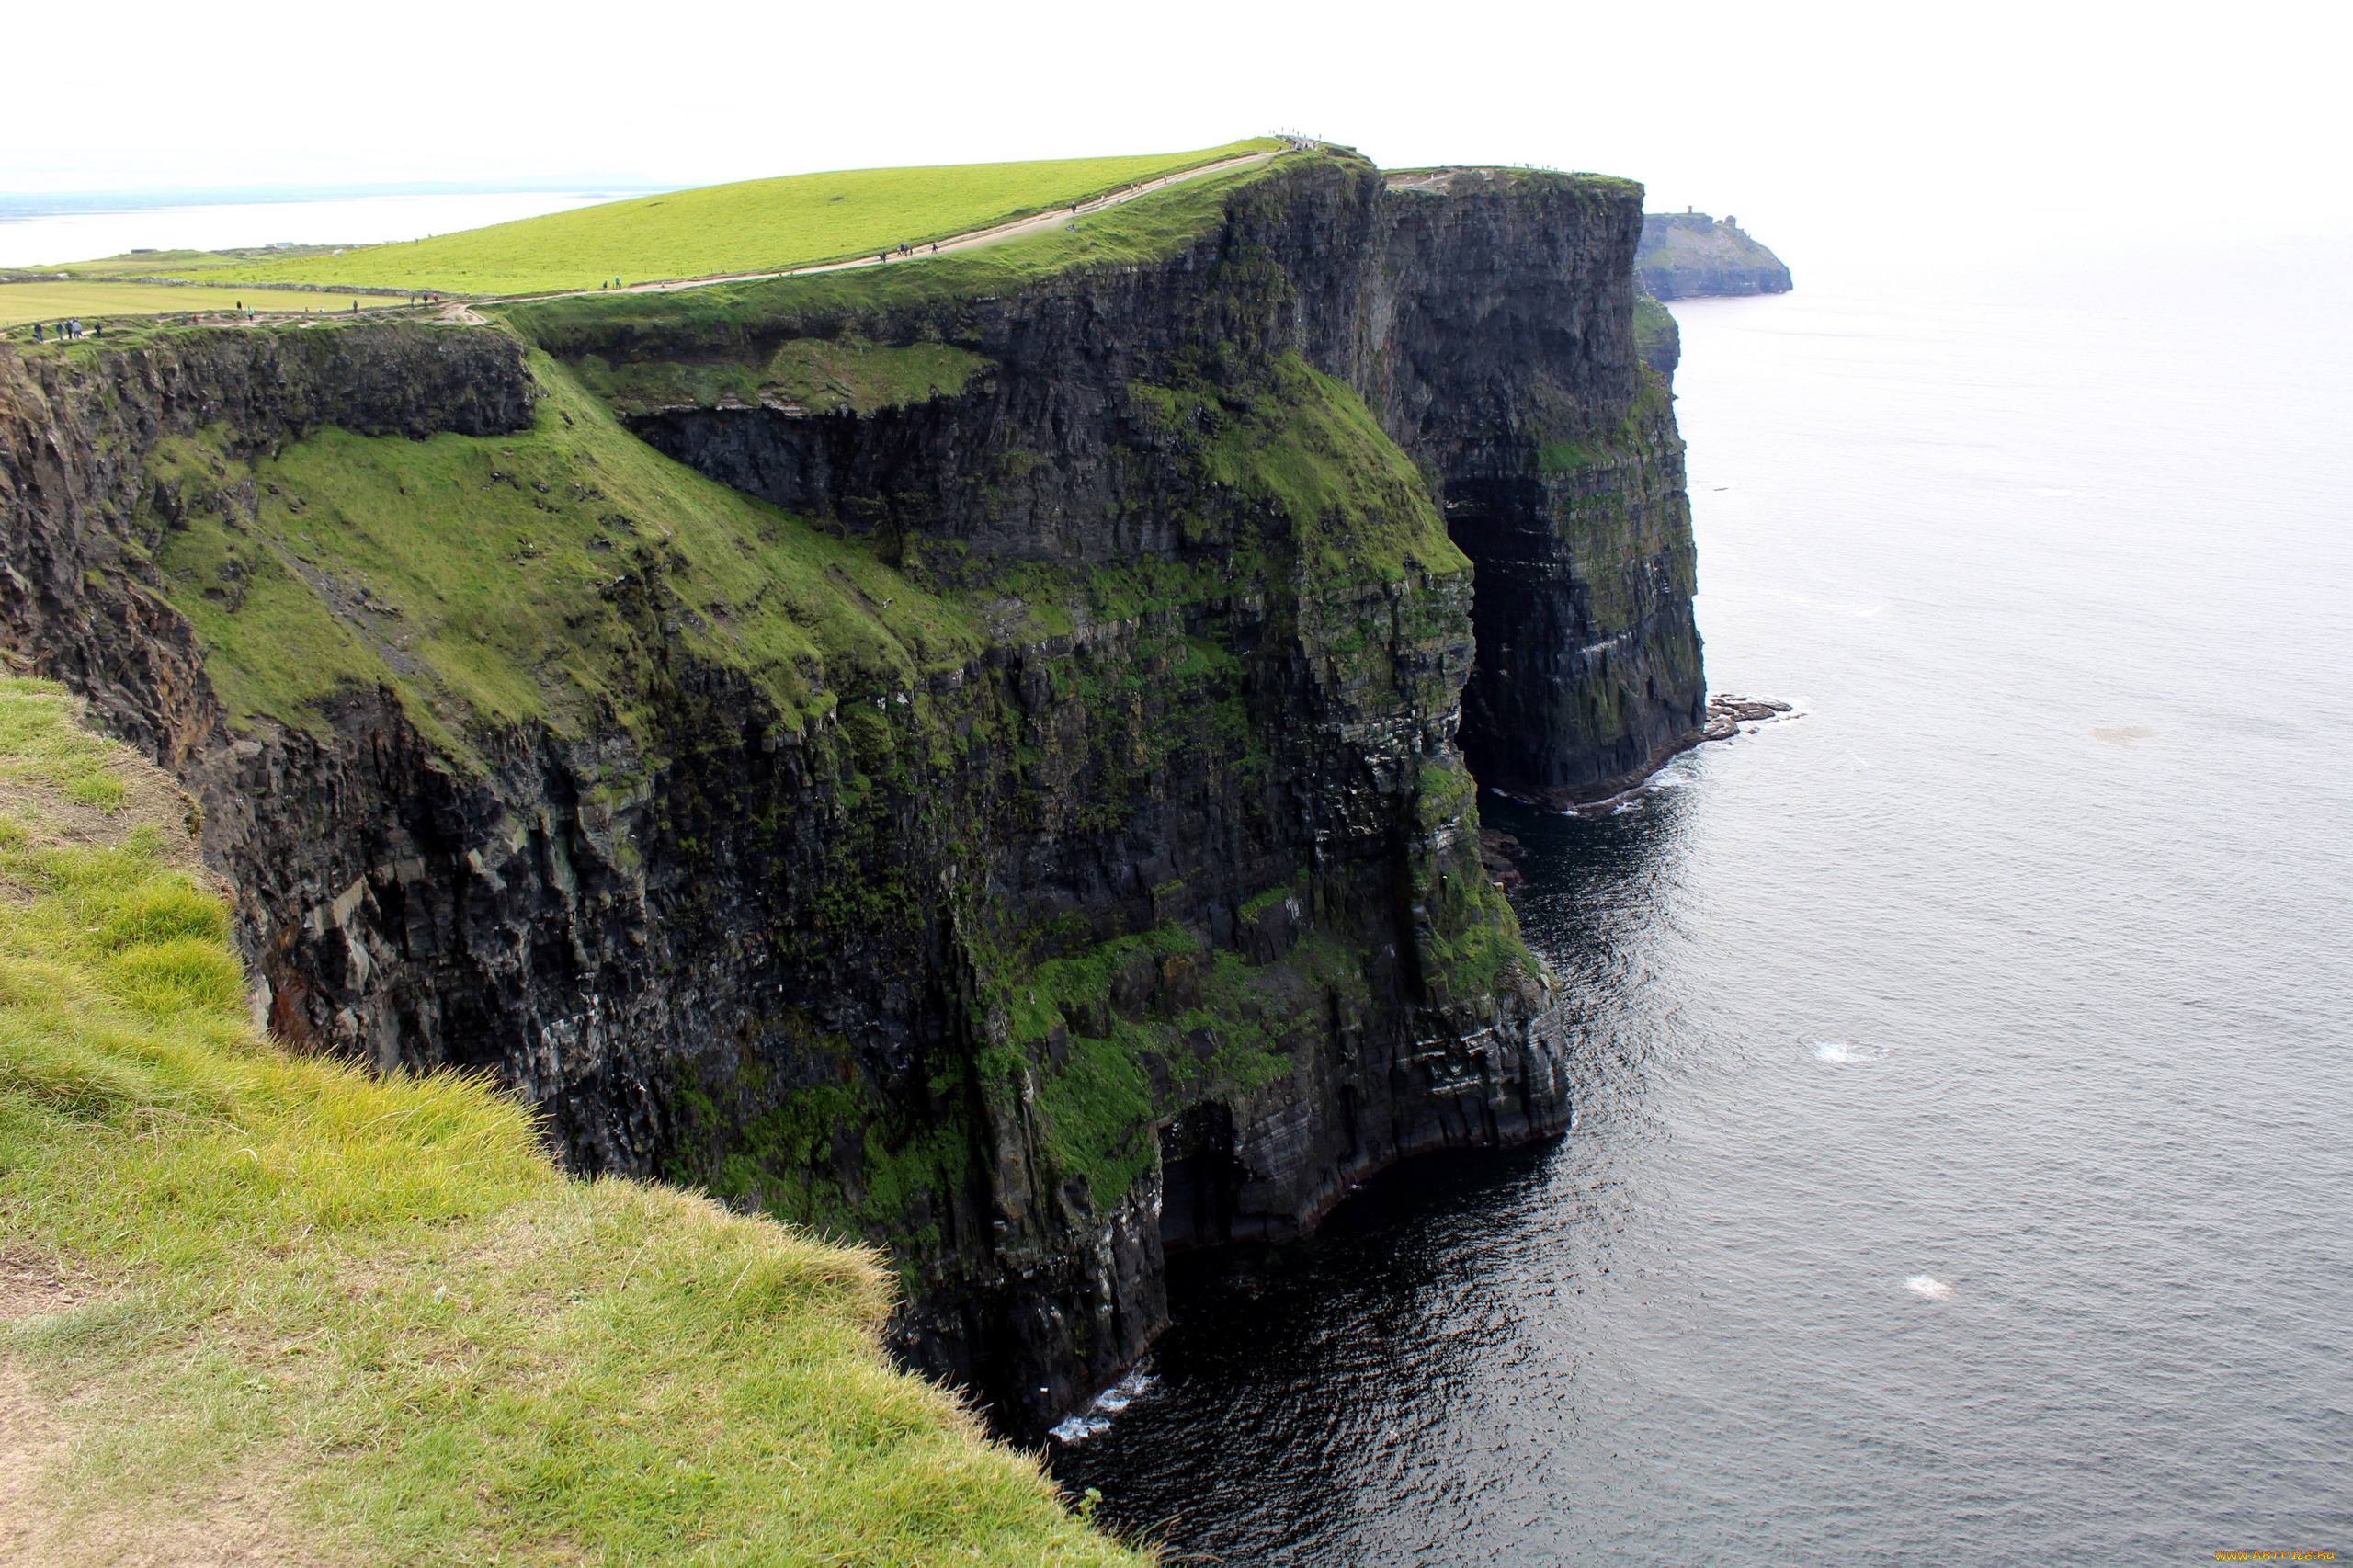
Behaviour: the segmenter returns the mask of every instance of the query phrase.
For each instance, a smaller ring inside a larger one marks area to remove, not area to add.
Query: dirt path
[[[477,304],[597,295],[669,292],[736,282],[875,267],[990,245],[1031,233],[1042,232],[1186,182],[1260,164],[1282,155],[1282,152],[1267,152],[1231,158],[1149,180],[1074,206],[1064,205],[1028,217],[997,223],[919,246],[907,256],[893,253],[783,269],[639,283],[616,290],[575,290],[567,293],[515,295],[471,301]]]
[[[0,1563],[9,1568],[309,1568],[327,1561],[290,1525],[278,1478],[256,1466],[209,1479],[212,1483],[170,1495],[62,1499],[48,1489],[52,1472],[68,1464],[85,1431],[17,1366],[0,1358]],[[0,1324],[72,1311],[97,1299],[90,1282],[74,1278],[35,1254],[0,1252]]]

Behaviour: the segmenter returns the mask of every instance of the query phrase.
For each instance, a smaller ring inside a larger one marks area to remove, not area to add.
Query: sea
[[[1794,257],[1795,293],[1675,304],[1711,688],[1790,702],[1796,715],[1684,756],[1642,804],[1594,821],[1484,798],[1482,813],[1525,844],[1519,918],[1563,983],[1578,1115],[1564,1139],[1508,1153],[1433,1157],[1394,1169],[1304,1243],[1176,1259],[1173,1327],[1146,1365],[1051,1463],[1101,1519],[1190,1563],[1327,1568],[1459,1565],[2177,1564],[2238,1551],[2353,1553],[2353,246],[2340,240],[2160,246],[1928,270],[1906,259]]]

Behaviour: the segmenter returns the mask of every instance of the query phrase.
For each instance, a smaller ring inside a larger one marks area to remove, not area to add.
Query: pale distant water
[[[1488,805],[1529,847],[1521,915],[1574,996],[1580,1120],[1551,1147],[1405,1166],[1302,1245],[1186,1262],[1152,1389],[1055,1466],[1068,1486],[1102,1488],[1104,1518],[1155,1532],[1192,1562],[1296,1565],[2190,1563],[2224,1550],[2353,1550],[2353,317],[2344,249],[2313,248],[1953,278],[1800,271],[1794,296],[1677,304],[1711,686],[1797,701],[1806,716],[1691,757],[1651,804],[1597,823]]]
[[[0,218],[0,267],[24,267],[120,256],[138,248],[161,250],[243,248],[279,243],[361,244],[404,241],[527,218],[625,198],[636,191],[540,192],[355,197],[337,199],[134,207],[120,210],[79,210]],[[32,199],[15,199],[10,205],[37,205]]]

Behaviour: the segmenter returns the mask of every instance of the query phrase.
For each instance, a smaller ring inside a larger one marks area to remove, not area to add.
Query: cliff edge
[[[51,684],[0,677],[0,1539],[20,1564],[612,1561],[713,1563],[972,1562],[1008,1567],[1142,1568],[1153,1554],[1124,1550],[1074,1518],[1032,1460],[992,1445],[952,1396],[890,1368],[879,1342],[892,1288],[874,1258],[651,1183],[566,1179],[555,1167],[527,1108],[478,1080],[399,1075],[275,1050],[250,1017],[228,911],[197,857],[191,804],[157,768],[77,726],[77,702]]]

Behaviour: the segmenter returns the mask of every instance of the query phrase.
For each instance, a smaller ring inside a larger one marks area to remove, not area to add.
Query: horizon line
[[[642,176],[603,179],[583,176],[565,178],[537,176],[511,180],[441,181],[318,182],[276,185],[228,185],[45,191],[0,191],[0,221],[170,207],[279,203],[374,197],[575,193],[629,195],[652,194],[695,187],[691,183],[650,180]]]

